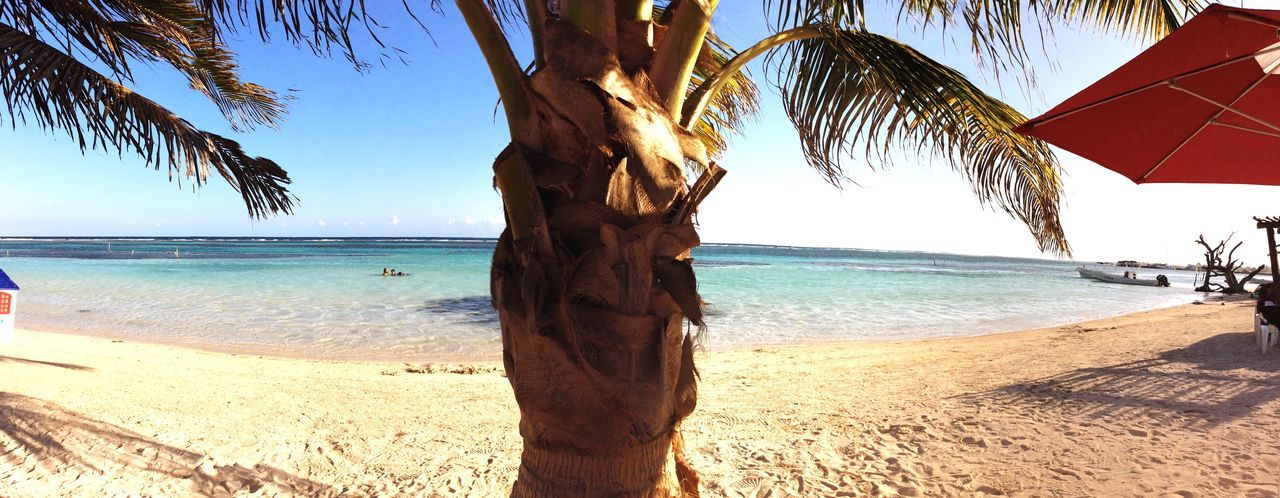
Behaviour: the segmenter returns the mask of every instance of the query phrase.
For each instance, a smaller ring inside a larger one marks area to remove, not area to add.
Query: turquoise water
[[[496,357],[500,348],[497,320],[488,303],[488,267],[494,241],[467,239],[0,239],[0,266],[22,286],[18,327],[175,344],[225,351],[309,357],[417,361]],[[1201,296],[1192,290],[1194,273],[1160,269],[1173,283],[1172,289],[1105,284],[1079,278],[1072,262],[917,253],[738,245],[707,245],[694,251],[701,292],[710,305],[708,347],[715,350],[770,344],[848,340],[884,340],[982,334],[1073,322],[1191,301]],[[411,274],[393,279],[379,276],[384,266]],[[1156,270],[1142,270],[1143,277],[1155,277]]]

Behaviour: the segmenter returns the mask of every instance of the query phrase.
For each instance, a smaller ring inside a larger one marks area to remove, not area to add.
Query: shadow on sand
[[[338,495],[338,490],[328,485],[293,475],[271,466],[260,464],[250,468],[239,465],[218,465],[202,454],[163,444],[128,430],[67,410],[47,401],[11,393],[0,392],[0,481],[13,486],[5,492],[43,494],[96,494],[92,484],[85,486],[81,478],[95,475],[106,476],[100,482],[134,493],[142,493],[143,489],[130,489],[131,484],[156,483],[158,494],[221,496],[252,493],[322,496]]]
[[[65,363],[34,360],[23,358],[0,355],[0,363],[14,363],[26,365],[38,365],[55,367],[79,371],[94,371],[94,368],[76,364]]]
[[[1212,426],[1247,416],[1259,407],[1280,397],[1280,354],[1273,352],[1264,356],[1257,351],[1251,331],[1219,334],[1182,348],[1165,351],[1150,359],[1095,368],[1083,368],[1054,376],[960,397],[980,402],[1028,406],[1033,409],[1068,409],[1079,415],[1099,418],[1153,415],[1167,415],[1193,423]]]

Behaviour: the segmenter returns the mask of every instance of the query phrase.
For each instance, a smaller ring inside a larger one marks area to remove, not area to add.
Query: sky
[[[12,123],[0,116],[0,236],[406,236],[495,237],[502,229],[501,200],[492,188],[492,160],[506,144],[506,131],[489,74],[458,13],[448,1],[442,15],[423,15],[430,36],[389,10],[379,20],[392,26],[379,36],[405,51],[407,62],[393,61],[361,73],[340,57],[326,60],[279,40],[266,44],[244,33],[232,38],[245,78],[290,95],[290,112],[282,128],[233,132],[210,102],[189,89],[179,74],[160,68],[141,68],[130,87],[204,128],[239,141],[249,153],[272,158],[289,171],[299,203],[293,215],[250,221],[238,195],[219,178],[199,190],[145,166],[140,158],[91,151],[84,155],[66,135]],[[861,156],[846,162],[848,176],[857,182],[838,190],[825,182],[804,161],[796,135],[758,63],[750,68],[762,88],[762,113],[732,141],[731,150],[719,161],[730,173],[703,205],[698,219],[703,241],[918,251],[1044,258],[1025,226],[1002,212],[979,205],[965,180],[944,162],[898,154],[891,168],[872,169]],[[1201,234],[1214,241],[1233,235],[1244,243],[1238,254],[1249,264],[1265,263],[1265,234],[1254,227],[1251,216],[1280,215],[1280,187],[1138,184],[1067,152],[1057,151],[1066,173],[1062,220],[1076,260],[1083,262],[1129,259],[1182,264],[1201,260],[1202,249],[1193,242]],[[871,30],[900,39],[964,73],[1029,116],[1038,115],[1124,63],[1144,48],[1142,41],[1071,28],[1057,28],[1036,68],[1038,88],[1029,97],[1006,78],[1002,85],[977,69],[966,44],[930,30],[922,34],[895,24],[896,6],[869,1]],[[712,28],[735,47],[744,48],[770,33],[759,1],[722,1]],[[1243,3],[1248,8],[1280,8],[1280,0]],[[527,48],[517,45],[517,57],[528,61]],[[401,2],[377,2],[381,9]]]

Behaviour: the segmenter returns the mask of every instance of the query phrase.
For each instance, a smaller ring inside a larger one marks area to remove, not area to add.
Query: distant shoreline
[[[445,242],[449,241],[495,243],[499,239],[492,237],[401,236],[322,237],[286,236],[0,236],[0,242],[49,241],[89,242],[100,241],[153,242],[159,241],[172,242],[270,242],[278,241],[293,242],[366,242],[389,241],[410,242],[414,241],[431,242]],[[911,255],[965,258],[997,258],[1017,261],[1086,264],[1096,263],[1091,260],[1087,261],[1000,255],[951,253],[934,251],[798,245],[794,244],[772,244],[737,242],[712,242],[702,241],[701,246],[773,249],[791,249],[825,251],[851,251],[871,253],[894,253]]]
[[[0,242],[45,241],[55,242],[60,241],[117,241],[228,242],[342,242],[411,241],[434,242],[446,241],[496,243],[497,237],[435,236],[202,236],[191,235],[187,236],[0,236]],[[927,256],[970,258],[995,258],[1031,262],[1069,262],[1073,264],[1101,264],[1114,265],[1117,261],[1103,262],[1093,259],[1083,260],[977,254],[954,253],[919,249],[892,249],[826,246],[814,246],[799,244],[773,244],[742,242],[715,242],[703,241],[701,246],[727,247],[793,249],[824,251],[854,251],[872,253],[896,253]],[[1162,263],[1172,268],[1180,268],[1196,262],[1186,264]]]

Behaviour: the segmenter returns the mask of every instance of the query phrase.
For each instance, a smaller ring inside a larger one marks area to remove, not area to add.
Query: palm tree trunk
[[[707,161],[700,142],[673,119],[642,70],[625,71],[623,67],[643,67],[642,61],[619,59],[614,50],[569,23],[549,18],[542,33],[546,65],[525,81],[531,109],[526,120],[511,125],[515,140],[495,163],[495,177],[503,195],[508,223],[494,253],[490,290],[501,321],[504,366],[521,412],[520,431],[525,445],[512,497],[601,496],[635,497],[697,495],[697,476],[684,462],[678,425],[696,405],[693,325],[702,328],[701,305],[688,252],[699,243],[692,222],[693,210],[724,172]],[[684,173],[686,163],[703,171],[698,182],[687,186]],[[633,43],[620,29],[617,44]]]

